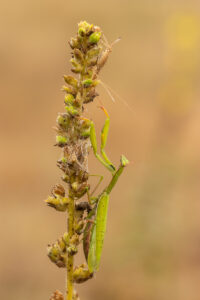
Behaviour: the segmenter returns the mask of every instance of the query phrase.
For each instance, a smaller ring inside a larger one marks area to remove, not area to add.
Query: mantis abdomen
[[[96,218],[96,260],[97,264],[96,266],[97,270],[98,270],[100,262],[102,251],[106,229],[107,219],[108,206],[109,200],[109,196],[107,193],[103,193],[98,203]]]
[[[98,270],[99,268],[101,257],[106,229],[107,220],[107,216],[109,199],[109,196],[105,191],[101,196],[98,202],[98,204],[96,210],[96,217],[92,226],[87,226],[87,231],[85,235],[84,242],[85,240],[84,245],[86,257],[88,263],[89,271],[92,273]],[[85,250],[89,248],[89,251]],[[88,244],[89,241],[89,246]]]

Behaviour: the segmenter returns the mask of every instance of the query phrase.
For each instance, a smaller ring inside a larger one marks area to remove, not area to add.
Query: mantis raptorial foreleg
[[[107,111],[102,105],[101,108],[105,114],[107,118],[106,117],[105,123],[102,129],[101,134],[101,145],[100,150],[101,148],[101,153],[104,159],[108,164],[113,166],[114,167],[110,160],[107,156],[104,149],[105,149],[106,144],[109,130],[110,124],[110,119]]]
[[[101,132],[101,145],[100,150],[101,148],[101,153],[102,157],[98,154],[97,149],[97,143],[95,127],[93,122],[91,122],[90,137],[91,142],[93,150],[94,153],[98,160],[112,173],[116,172],[115,171],[115,168],[111,161],[108,158],[104,150],[105,148],[108,134],[110,122],[109,116],[105,108],[103,107],[101,107],[107,117],[104,125]]]

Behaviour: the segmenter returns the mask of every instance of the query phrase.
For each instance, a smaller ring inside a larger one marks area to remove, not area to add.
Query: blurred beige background
[[[54,135],[53,128],[58,111],[63,111],[63,95],[60,89],[63,83],[62,75],[69,72],[70,51],[67,41],[76,33],[78,21],[84,20],[101,26],[107,38],[111,42],[121,35],[122,39],[114,48],[109,60],[100,77],[107,84],[127,102],[129,107],[116,97],[116,103],[112,103],[111,99],[103,88],[99,87],[100,99],[111,114],[111,127],[107,151],[116,165],[122,152],[132,161],[113,191],[109,209],[108,227],[103,254],[101,268],[95,279],[77,287],[82,300],[120,300],[124,299],[143,300],[199,300],[200,266],[200,203],[199,198],[200,154],[200,101],[199,77],[200,57],[200,2],[195,0],[133,1],[129,0],[73,1],[18,0],[20,1],[1,1],[0,16],[0,76],[1,108],[0,129],[1,133],[0,178],[1,191],[0,230],[1,243],[0,252],[0,299],[13,300],[43,300],[48,299],[55,288],[63,291],[65,272],[55,267],[46,256],[46,245],[65,232],[66,222],[65,216],[45,207],[43,201],[48,195],[53,184],[60,182],[60,172],[55,165],[60,153],[54,146]],[[98,107],[100,101],[96,100],[94,104],[88,106],[88,113],[93,119],[99,132],[105,118]],[[105,182],[109,175],[91,155],[90,166],[91,172],[105,174]],[[82,261],[83,257],[79,256],[76,261]]]

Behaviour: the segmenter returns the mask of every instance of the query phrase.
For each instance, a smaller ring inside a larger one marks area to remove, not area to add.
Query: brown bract
[[[50,300],[64,300],[64,298],[62,294],[62,293],[57,290],[56,290],[51,297]]]

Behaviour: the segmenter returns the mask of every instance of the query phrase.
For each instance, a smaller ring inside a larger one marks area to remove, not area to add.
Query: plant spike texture
[[[61,184],[57,184],[52,188],[51,195],[45,200],[46,204],[59,212],[67,212],[67,231],[55,242],[48,245],[47,250],[48,256],[53,263],[60,268],[66,268],[67,272],[66,291],[66,300],[77,300],[80,298],[74,288],[74,283],[82,283],[93,277],[93,275],[99,268],[106,227],[109,196],[124,168],[128,164],[128,160],[122,155],[120,161],[119,167],[115,168],[105,153],[105,148],[108,134],[110,119],[105,107],[101,107],[106,116],[106,120],[101,132],[101,139],[100,154],[98,151],[94,123],[83,115],[84,107],[88,103],[93,102],[94,98],[98,95],[95,88],[99,84],[98,75],[101,69],[104,66],[112,47],[105,48],[103,41],[103,35],[101,29],[84,21],[78,24],[78,32],[75,38],[71,38],[69,43],[72,50],[72,56],[71,61],[72,67],[71,71],[76,74],[76,77],[65,74],[64,78],[66,85],[62,87],[65,94],[64,102],[65,108],[65,113],[59,113],[57,118],[56,137],[56,145],[62,149],[62,153],[61,158],[57,161],[57,165],[63,172],[62,181],[68,185],[67,191]],[[109,184],[96,196],[96,190],[103,178],[102,175],[96,188],[91,192],[90,186],[88,182],[90,176],[88,169],[88,156],[90,147],[92,148],[95,156],[107,169],[111,174],[111,179]],[[74,263],[74,258],[78,251],[78,245],[83,243],[83,249],[87,264],[82,264],[76,267]],[[64,296],[58,290],[49,298],[52,300],[64,300]],[[81,198],[86,194],[88,201],[82,201]]]

